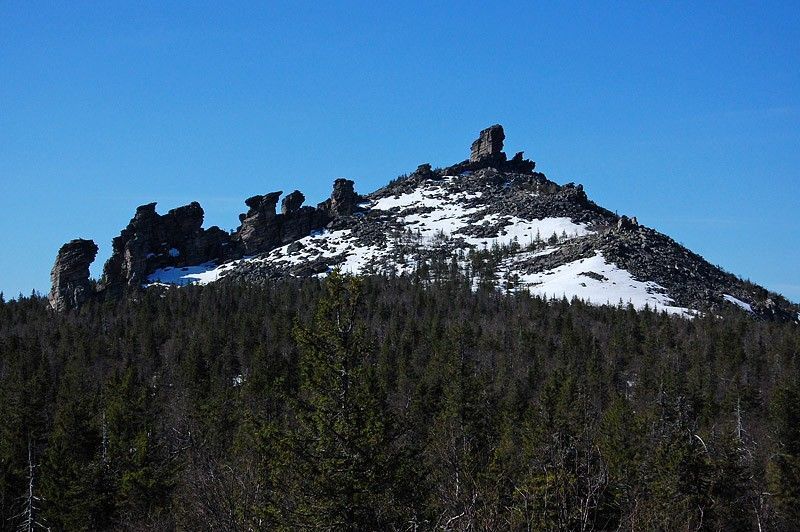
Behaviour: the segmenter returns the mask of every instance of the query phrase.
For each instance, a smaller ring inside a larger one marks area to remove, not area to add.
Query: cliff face
[[[112,243],[113,248],[112,255],[105,265],[101,288],[117,292],[127,288],[140,286],[146,279],[149,272],[156,268],[167,266],[179,266],[223,258],[230,239],[228,233],[215,226],[208,229],[202,229],[204,211],[196,201],[190,204],[171,210],[166,215],[160,215],[155,211],[156,202],[140,206],[128,225]]]
[[[54,265],[51,272],[51,278],[52,288],[48,298],[52,308],[59,311],[78,307],[92,295],[89,267],[94,260],[98,250],[97,246],[92,240],[76,239],[65,244],[60,248]]]

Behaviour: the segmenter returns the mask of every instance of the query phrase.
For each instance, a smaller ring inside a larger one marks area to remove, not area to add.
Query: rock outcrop
[[[535,162],[524,158],[524,152],[518,152],[509,160],[503,150],[505,135],[502,125],[496,124],[481,131],[478,138],[472,143],[471,148],[470,158],[466,160],[444,169],[442,175],[461,175],[466,172],[474,172],[488,167],[505,173],[522,174],[530,175],[534,174]],[[412,176],[421,175],[422,165]],[[433,172],[434,176],[429,174],[425,178],[433,178],[437,172]]]
[[[65,244],[59,249],[56,260],[51,272],[51,278],[52,288],[48,298],[52,308],[58,311],[62,311],[76,308],[90,298],[93,292],[89,278],[89,266],[94,260],[98,251],[98,247],[92,240],[76,239]]]
[[[252,196],[245,201],[249,211],[240,215],[240,226],[231,234],[215,226],[208,229],[202,229],[204,211],[196,202],[171,210],[165,215],[158,215],[155,202],[140,206],[126,228],[113,241],[112,255],[105,266],[100,289],[115,292],[141,287],[156,269],[226,261],[266,252],[309,235],[312,230],[324,228],[331,220],[345,218],[357,210],[360,197],[355,191],[351,180],[336,179],[331,197],[316,208],[303,205],[305,197],[298,189],[284,197],[281,206],[281,213],[276,212],[282,191]]]
[[[335,180],[332,193],[330,200],[330,214],[334,217],[350,216],[355,210],[359,200],[359,195],[354,192],[354,181],[341,178]]]
[[[503,127],[499,124],[495,124],[481,131],[478,138],[472,143],[471,148],[470,162],[480,162],[489,159],[497,159],[505,161],[506,157],[503,151],[503,145],[505,138]]]
[[[617,223],[617,230],[621,231],[628,230],[632,230],[638,227],[639,225],[638,221],[636,217],[629,218],[623,214],[619,219]]]
[[[138,287],[146,281],[148,275],[158,268],[181,266],[225,258],[234,258],[235,253],[229,252],[230,239],[229,234],[215,226],[206,230],[202,229],[204,213],[202,208],[197,202],[173,209],[163,216],[155,211],[156,202],[140,206],[126,228],[112,242],[112,255],[105,265],[101,288],[116,291],[132,287]]]
[[[436,176],[432,169],[431,164],[427,163],[424,163],[419,165],[412,175],[416,176],[422,179],[428,179],[435,178]]]
[[[233,241],[243,255],[251,255],[269,251],[281,245],[292,242],[309,235],[313,229],[324,227],[331,218],[330,211],[331,199],[327,200],[317,208],[302,205],[306,198],[300,191],[296,190],[283,198],[281,205],[281,213],[276,213],[276,204],[282,192],[275,192],[261,196],[255,196],[248,199],[246,203],[250,209],[247,213],[239,216],[242,224],[232,236]]]
[[[298,190],[296,190],[284,197],[281,203],[281,212],[285,215],[291,215],[297,212],[301,207],[306,197]]]
[[[309,206],[304,206],[283,216],[281,228],[281,242],[285,244],[299,239],[309,235],[312,230],[323,227],[328,221],[327,213]]]
[[[249,209],[247,213],[240,215],[241,226],[237,230],[234,236],[234,240],[241,244],[245,254],[252,254],[256,252],[271,249],[278,245],[281,240],[279,219],[277,220],[276,208],[277,202],[283,192],[279,191],[263,195],[259,195],[248,198],[245,202]]]

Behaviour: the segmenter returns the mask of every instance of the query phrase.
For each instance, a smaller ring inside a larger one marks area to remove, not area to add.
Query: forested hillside
[[[90,301],[78,310],[57,314],[38,296],[0,303],[0,522],[3,529],[100,530],[247,530],[316,528],[362,530],[790,530],[800,521],[800,326],[759,321],[737,311],[688,319],[651,312],[539,299],[525,293],[504,295],[491,288],[471,290],[470,282],[455,272],[431,284],[414,278],[341,276],[256,285],[222,281],[208,286],[148,290],[129,298]]]

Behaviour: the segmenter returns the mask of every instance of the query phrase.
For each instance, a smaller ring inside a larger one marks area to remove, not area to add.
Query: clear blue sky
[[[313,203],[327,197],[334,177],[352,177],[359,192],[369,192],[424,161],[443,166],[467,158],[470,143],[481,128],[498,121],[506,126],[508,152],[524,150],[553,181],[583,183],[594,201],[662,231],[730,271],[800,301],[800,15],[797,2],[685,2],[417,3],[253,2],[40,2],[4,0],[0,1],[0,288],[7,297],[49,289],[49,271],[60,244],[75,237],[95,239],[101,250],[92,272],[97,275],[110,252],[111,239],[127,224],[137,205],[157,200],[159,213],[196,199],[206,210],[206,225],[235,228],[246,196],[277,190],[301,189]]]

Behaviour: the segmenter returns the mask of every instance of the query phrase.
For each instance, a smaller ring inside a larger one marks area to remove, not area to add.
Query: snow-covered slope
[[[590,216],[567,216],[564,204],[554,210],[554,216],[538,217],[526,213],[514,203],[542,199],[541,184],[520,183],[518,177],[487,170],[482,172],[405,182],[402,187],[389,187],[365,198],[358,213],[347,223],[319,229],[304,237],[261,254],[221,264],[209,263],[180,268],[162,268],[147,277],[150,284],[206,284],[228,276],[259,277],[325,275],[334,268],[357,274],[381,274],[408,275],[443,251],[452,256],[462,271],[468,272],[476,256],[495,254],[493,281],[498,288],[509,291],[525,290],[547,298],[578,298],[594,304],[630,304],[639,309],[646,307],[679,315],[691,315],[694,311],[675,302],[665,287],[652,280],[640,279],[608,258],[598,249],[587,256],[557,264],[536,261],[563,252],[567,244],[609,232],[608,214],[600,208]],[[476,288],[483,276],[473,271],[472,275]]]
[[[361,275],[416,275],[433,280],[456,271],[471,281],[475,288],[489,285],[506,292],[526,291],[545,298],[577,298],[594,304],[629,305],[685,316],[734,308],[760,317],[796,320],[798,309],[778,295],[726,273],[659,232],[639,225],[635,219],[617,215],[591,202],[580,185],[558,185],[534,170],[534,164],[518,155],[509,162],[502,153],[477,161],[466,161],[438,171],[422,164],[417,171],[363,197],[351,213],[329,218],[326,224],[257,253],[232,260],[158,269],[149,273],[146,285],[182,285],[232,279],[260,282],[291,276],[325,276],[335,268]]]

